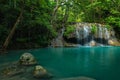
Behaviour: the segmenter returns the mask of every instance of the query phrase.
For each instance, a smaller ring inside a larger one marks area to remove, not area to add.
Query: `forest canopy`
[[[84,22],[97,23],[111,25],[114,30],[115,30],[117,38],[120,38],[120,4],[120,0],[75,0],[0,0],[0,48],[3,45],[6,38],[10,32],[17,20],[21,12],[22,14],[20,20],[17,26],[10,42],[9,48],[29,48],[44,47],[50,45],[52,39],[56,37],[58,33],[58,32],[62,27],[66,27],[71,24],[74,24],[78,22]]]

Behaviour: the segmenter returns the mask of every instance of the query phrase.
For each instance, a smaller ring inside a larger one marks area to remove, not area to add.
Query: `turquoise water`
[[[29,52],[33,54],[39,62],[39,64],[46,68],[52,75],[53,73],[53,75],[56,80],[59,78],[75,77],[84,76],[95,78],[97,80],[120,80],[120,47],[81,47],[79,48],[45,48],[30,50],[25,50],[13,51],[9,51],[8,54],[0,56],[0,65],[4,64],[8,62],[11,62],[19,60],[20,55],[25,52]]]

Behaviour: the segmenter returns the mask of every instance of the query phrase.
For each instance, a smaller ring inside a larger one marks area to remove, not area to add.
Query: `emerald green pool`
[[[88,77],[94,78],[97,80],[120,80],[120,47],[82,47],[76,48],[76,47],[74,48],[45,48],[29,50],[23,50],[13,51],[9,51],[8,54],[0,56],[0,65],[4,64],[8,62],[17,61],[22,53],[27,52],[29,52],[33,54],[39,62],[39,64],[46,68],[49,72],[53,74],[55,79],[71,77],[87,76]]]

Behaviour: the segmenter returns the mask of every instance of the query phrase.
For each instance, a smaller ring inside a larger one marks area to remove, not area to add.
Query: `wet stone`
[[[19,62],[20,65],[27,65],[25,66],[29,65],[33,65],[37,64],[37,61],[34,56],[30,53],[25,53],[21,55]]]

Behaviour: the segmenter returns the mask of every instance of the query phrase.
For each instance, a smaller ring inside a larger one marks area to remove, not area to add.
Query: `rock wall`
[[[112,45],[118,46],[119,44],[117,43],[119,43],[116,38],[115,36],[115,32],[114,31],[110,26],[96,23],[77,23],[72,26],[75,28],[73,32],[69,33],[68,36],[66,36],[64,35],[65,31],[66,31],[68,30],[64,30],[64,32],[59,33],[62,34],[55,39],[57,40],[52,43],[57,43],[57,47],[58,46],[60,46],[62,45],[58,45],[62,43],[63,44],[62,46],[76,46],[74,45],[85,46],[105,46],[110,45],[114,46]],[[56,45],[52,44],[52,46],[56,46]],[[59,41],[59,42],[56,41],[60,40]],[[60,41],[61,40],[63,41]]]

